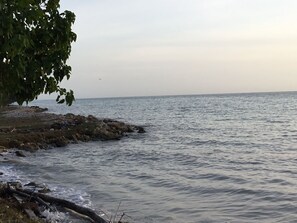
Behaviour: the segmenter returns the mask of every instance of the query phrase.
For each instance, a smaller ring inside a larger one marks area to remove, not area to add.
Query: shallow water
[[[63,113],[90,114],[100,117],[112,118],[144,126],[147,131],[145,134],[132,134],[120,141],[82,143],[45,151],[40,151],[25,158],[20,158],[20,162],[13,165],[5,163],[0,163],[0,170],[6,174],[3,178],[20,179],[24,181],[30,179],[47,184],[54,189],[54,193],[95,209],[100,209],[114,213],[120,203],[120,213],[124,212],[131,217],[130,222],[163,222],[167,223],[190,222],[297,222],[297,93],[271,93],[269,94],[247,94],[191,96],[100,99],[77,100],[75,106],[68,108],[55,104],[51,101],[40,101],[33,104],[49,108],[50,112]]]

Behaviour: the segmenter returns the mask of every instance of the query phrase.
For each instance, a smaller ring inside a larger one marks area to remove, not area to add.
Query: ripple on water
[[[47,102],[38,105],[49,107],[51,111],[68,113],[91,114],[99,117],[120,118],[125,121],[146,126],[147,132],[141,136],[134,135],[119,141],[73,145],[59,151],[56,155],[51,152],[40,152],[38,160],[27,157],[28,162],[34,163],[34,168],[23,166],[24,174],[33,175],[41,181],[61,184],[66,188],[74,185],[82,191],[87,191],[94,206],[109,210],[116,210],[117,203],[122,200],[125,213],[132,215],[135,222],[162,222],[170,223],[185,222],[189,223],[206,222],[294,222],[297,218],[296,206],[297,196],[296,136],[297,110],[297,93],[270,94],[253,94],[135,98],[78,100],[74,106],[66,109]],[[54,175],[61,172],[61,177]],[[44,177],[47,173],[51,178]]]

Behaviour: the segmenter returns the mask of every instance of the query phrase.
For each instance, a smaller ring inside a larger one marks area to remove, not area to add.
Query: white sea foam
[[[69,188],[61,186],[53,185],[39,184],[41,185],[50,188],[51,191],[49,195],[59,198],[65,199],[73,202],[79,205],[90,208],[92,205],[90,195],[83,191],[74,189],[75,188]],[[28,183],[34,181],[34,180],[28,178],[25,174],[12,164],[4,163],[0,163],[0,171],[2,174],[0,177],[0,182],[20,182],[23,186]],[[67,214],[62,212],[45,210],[41,213],[46,219],[50,223],[75,223],[76,221]]]
[[[45,218],[47,222],[52,223],[73,223],[71,222],[73,221],[69,220],[69,216],[64,213],[56,211],[54,212],[47,210],[46,210],[41,213]]]
[[[18,172],[13,166],[7,165],[8,166],[4,165],[1,165],[0,168],[0,172],[3,173],[0,177],[0,181],[3,182],[17,182],[15,181],[21,182],[21,178]]]
[[[51,195],[56,197],[69,200],[79,205],[90,208],[91,206],[92,208],[91,196],[87,193],[79,189],[70,188],[59,186],[53,185],[49,185],[49,187],[51,190]]]

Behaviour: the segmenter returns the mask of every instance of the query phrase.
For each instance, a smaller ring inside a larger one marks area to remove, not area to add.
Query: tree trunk
[[[86,216],[92,220],[92,222],[97,223],[108,223],[108,222],[97,214],[92,210],[89,208],[84,207],[76,205],[75,203],[62,199],[49,196],[44,194],[32,192],[33,191],[18,188],[14,189],[8,186],[7,188],[7,192],[13,194],[17,194],[22,197],[29,198],[36,201],[40,204],[46,206],[46,207],[51,209],[45,202],[59,206],[64,208],[69,209],[82,215]]]

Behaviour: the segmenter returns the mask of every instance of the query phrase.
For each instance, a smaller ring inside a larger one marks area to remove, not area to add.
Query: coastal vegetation
[[[76,35],[72,30],[72,26],[75,20],[75,14],[70,11],[59,12],[60,7],[59,0],[0,0],[0,84],[0,106],[6,105],[13,102],[20,104],[34,100],[42,93],[49,94],[56,92],[58,94],[57,99],[58,103],[64,103],[71,105],[74,99],[73,91],[64,89],[59,85],[64,78],[70,79],[71,68],[66,62],[70,55],[71,49],[71,43],[76,40]]]

